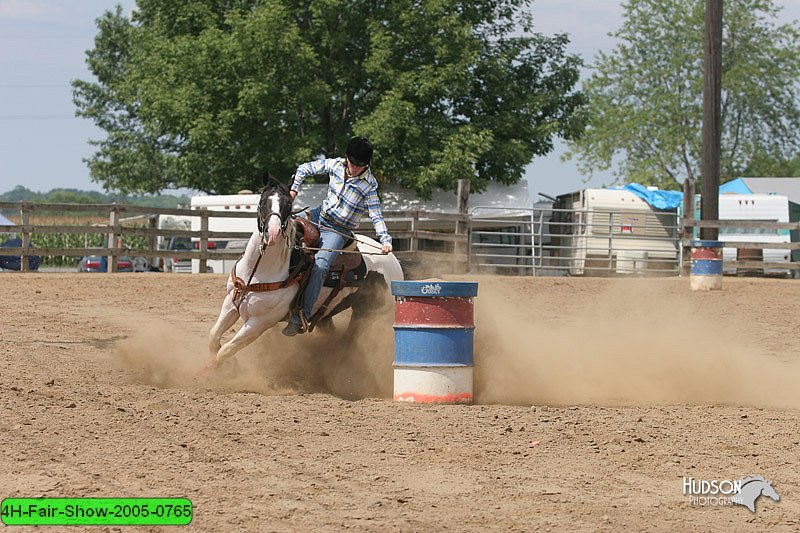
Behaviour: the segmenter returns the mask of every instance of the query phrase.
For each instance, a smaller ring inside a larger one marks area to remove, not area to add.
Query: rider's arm
[[[300,186],[308,176],[319,175],[327,173],[330,169],[331,165],[336,160],[332,159],[322,159],[305,163],[299,166],[294,174],[292,182],[290,186],[290,191],[293,192],[293,199],[295,198]]]
[[[381,244],[391,247],[392,242],[392,238],[385,223],[382,212],[381,213],[380,202],[377,193],[377,188],[371,188],[366,196],[366,203],[369,215]]]

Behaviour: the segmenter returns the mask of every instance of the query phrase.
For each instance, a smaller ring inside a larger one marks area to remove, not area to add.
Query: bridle
[[[282,289],[300,281],[310,273],[310,268],[305,272],[294,271],[284,280],[279,282],[261,283],[251,284],[252,280],[266,249],[268,240],[267,234],[269,220],[274,216],[278,217],[281,224],[279,232],[288,245],[289,236],[286,231],[292,214],[290,210],[285,219],[280,214],[274,211],[264,216],[263,204],[260,203],[257,211],[259,231],[261,235],[261,241],[259,247],[259,254],[246,282],[236,275],[236,267],[241,257],[235,263],[231,272],[231,279],[235,285],[232,297],[234,304],[238,310],[246,294],[250,292],[264,292]]]
[[[264,239],[264,235],[268,228],[268,223],[271,217],[276,216],[278,217],[281,224],[280,228],[281,234],[285,236],[285,230],[291,217],[291,210],[284,219],[280,213],[272,211],[264,217],[264,206],[260,201],[257,211],[258,222],[259,230],[262,235],[262,242]]]

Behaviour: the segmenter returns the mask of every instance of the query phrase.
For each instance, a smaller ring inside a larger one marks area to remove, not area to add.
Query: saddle
[[[322,286],[333,288],[324,302],[312,317],[303,317],[307,331],[312,331],[319,320],[326,312],[330,303],[344,287],[362,285],[367,273],[367,267],[362,255],[357,253],[357,242],[353,236],[342,247],[343,253],[339,253],[330,268]],[[290,275],[309,272],[313,266],[317,249],[321,247],[321,242],[319,230],[314,224],[305,218],[295,217],[297,232],[289,267]],[[300,284],[300,288],[292,305],[291,313],[298,313],[301,309],[309,275],[303,275]]]
[[[315,225],[306,218],[294,217],[297,230],[296,244],[301,246],[304,245],[309,248],[317,248],[321,245],[319,230]]]

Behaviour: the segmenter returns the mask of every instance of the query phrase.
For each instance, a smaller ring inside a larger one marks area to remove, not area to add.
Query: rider
[[[311,318],[314,305],[318,298],[325,278],[334,260],[351,233],[358,226],[363,215],[368,213],[382,245],[380,250],[385,254],[392,252],[392,240],[384,221],[377,192],[378,184],[369,167],[373,153],[373,147],[369,140],[363,137],[352,137],[347,144],[344,158],[322,159],[302,164],[297,169],[290,187],[290,192],[293,202],[301,185],[307,176],[328,174],[329,185],[326,197],[321,205],[309,211],[308,218],[319,227],[322,250],[317,252],[304,297],[303,312],[307,320]],[[304,331],[301,317],[294,313],[288,324],[283,330],[284,335],[293,336]]]

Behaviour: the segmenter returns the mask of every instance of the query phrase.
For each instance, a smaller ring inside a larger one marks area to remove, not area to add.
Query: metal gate
[[[536,204],[530,209],[475,206],[469,212],[469,264],[470,270],[522,275],[585,275],[590,276],[627,275],[679,275],[681,262],[680,223],[677,213],[639,210],[557,209],[550,204]]]

